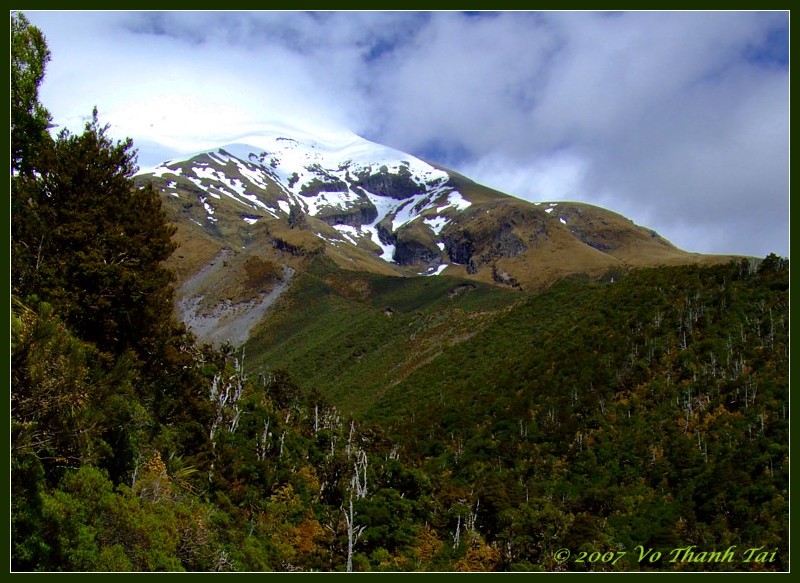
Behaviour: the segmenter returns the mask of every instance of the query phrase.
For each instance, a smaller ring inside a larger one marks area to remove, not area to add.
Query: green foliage
[[[39,154],[42,147],[48,140],[47,130],[51,116],[38,100],[38,90],[43,79],[46,66],[50,59],[50,53],[43,34],[37,27],[31,25],[23,13],[11,12],[11,72],[10,76],[11,100],[11,163],[12,175],[30,175],[34,168],[34,161]]]
[[[352,570],[713,570],[731,565],[642,563],[631,556],[636,545],[664,551],[701,540],[709,549],[766,545],[779,550],[773,563],[736,565],[736,569],[784,570],[788,563],[788,421],[785,414],[788,392],[787,265],[755,270],[736,264],[712,268],[681,267],[637,272],[614,284],[565,283],[510,307],[466,341],[444,348],[440,356],[382,394],[391,405],[375,404],[370,425],[346,417],[318,391],[309,391],[284,370],[248,372],[243,352],[228,348],[219,353],[195,351],[196,372],[208,388],[217,382],[212,414],[198,428],[216,427],[210,448],[194,444],[181,432],[159,425],[150,450],[146,439],[138,442],[133,482],[116,484],[90,464],[53,486],[45,481],[33,458],[16,457],[18,501],[13,512],[15,565],[21,568],[169,570],[346,570],[349,549],[349,500],[353,502]],[[629,551],[617,564],[557,563],[554,553],[563,548],[579,551]],[[421,400],[434,395],[427,409],[396,402],[398,393]]]
[[[58,555],[53,560],[60,570],[93,571],[107,570],[166,571],[181,571],[189,567],[204,566],[202,554],[209,552],[201,546],[211,542],[203,531],[203,509],[186,507],[172,489],[168,480],[161,474],[146,471],[134,489],[123,486],[115,487],[103,473],[90,466],[86,466],[66,476],[59,490],[44,498],[44,515],[49,524],[47,535]]]
[[[143,350],[142,341],[160,335],[172,309],[171,274],[160,264],[175,249],[171,237],[175,228],[168,226],[160,209],[160,200],[151,187],[133,190],[131,178],[135,168],[130,141],[114,144],[106,135],[107,128],[100,128],[96,115],[79,137],[63,132],[55,142],[52,160],[39,170],[42,174],[36,181],[36,212],[41,234],[38,240],[29,240],[19,232],[14,242],[17,247],[37,248],[36,264],[27,270],[28,278],[16,281],[15,291],[23,296],[33,292],[61,308],[65,320],[84,338],[111,352],[119,353],[128,348]]]
[[[789,261],[775,256],[714,267],[675,267],[635,271],[613,283],[562,282],[538,294],[522,294],[448,278],[393,278],[342,272],[320,259],[295,278],[292,296],[244,349],[200,347],[172,317],[170,275],[161,265],[174,246],[154,190],[133,188],[134,159],[130,141],[113,144],[95,116],[80,137],[62,133],[53,144],[39,137],[45,115],[35,96],[48,55],[42,36],[20,16],[12,15],[12,124],[27,122],[36,132],[12,131],[11,496],[11,568],[15,571],[323,571],[788,570]],[[637,546],[665,553],[691,543],[709,551],[730,547],[775,549],[774,560],[738,564],[643,562],[634,557]],[[574,553],[627,551],[618,562],[558,562],[555,552],[565,548]]]
[[[84,463],[99,463],[107,454],[107,446],[101,438],[107,422],[104,416],[107,401],[131,392],[132,371],[124,356],[112,364],[105,362],[93,345],[77,339],[54,314],[52,306],[44,303],[39,304],[38,313],[18,302],[12,316],[11,387],[12,443],[14,455],[24,456],[31,453],[44,462],[47,470]]]
[[[382,363],[419,348],[420,335],[413,321],[434,321],[426,306],[443,307],[435,292],[421,300],[426,290],[390,278],[369,280],[369,300],[358,300],[329,276],[307,281],[297,291],[317,295],[308,320],[305,312],[284,312],[300,335],[275,333],[272,359],[291,353],[302,382],[350,409],[352,401],[341,385],[348,383],[361,389],[360,416],[380,425],[436,489],[407,492],[394,480],[390,487],[418,503],[414,512],[379,513],[393,504],[382,499],[377,516],[370,504],[359,506],[368,525],[360,542],[384,565],[387,561],[378,540],[404,531],[396,515],[419,525],[415,512],[440,533],[451,532],[473,516],[480,538],[467,553],[446,561],[446,569],[489,563],[500,569],[561,568],[551,554],[561,547],[627,549],[642,545],[665,550],[700,539],[713,546],[759,544],[762,539],[783,550],[767,570],[786,566],[788,438],[788,261],[772,256],[759,263],[748,261],[713,267],[674,267],[638,271],[615,283],[593,284],[569,280],[504,310],[460,343],[442,342],[436,356],[401,379],[386,377]],[[643,565],[625,560],[612,568],[675,568],[666,563]],[[319,375],[330,356],[337,364],[336,375]],[[397,541],[392,552],[409,557],[407,541]],[[301,364],[304,353],[320,359],[316,368]],[[394,306],[389,326],[379,306]],[[505,549],[495,565],[492,544]],[[683,569],[716,568],[720,565],[682,565]],[[417,337],[417,345],[403,344],[408,336]],[[442,319],[465,316],[454,310]],[[359,358],[346,358],[357,346]],[[405,311],[423,310],[407,319]],[[339,313],[320,307],[337,305]],[[381,371],[383,382],[370,374]]]
[[[28,571],[37,569],[48,562],[49,547],[42,534],[45,526],[43,517],[41,496],[45,486],[45,473],[41,462],[33,452],[12,452],[10,459],[11,479],[10,499],[11,503],[10,513],[11,533],[11,569],[15,571]]]

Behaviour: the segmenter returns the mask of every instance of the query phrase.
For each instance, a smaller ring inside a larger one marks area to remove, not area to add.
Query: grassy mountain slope
[[[522,378],[547,378],[542,370],[586,367],[574,386],[580,390],[600,382],[618,386],[620,381],[610,381],[618,371],[650,369],[655,353],[667,355],[675,367],[676,345],[684,345],[689,311],[710,309],[692,307],[697,289],[686,287],[708,278],[721,278],[720,289],[711,291],[715,319],[723,326],[746,325],[726,312],[730,279],[731,266],[676,266],[635,271],[610,284],[567,280],[541,293],[522,293],[445,276],[426,278],[388,278],[366,273],[343,273],[322,260],[293,282],[292,290],[281,299],[247,343],[248,357],[269,367],[287,369],[306,388],[320,390],[346,411],[380,421],[425,410],[441,400],[451,404],[487,390],[494,396],[499,387],[518,385]],[[724,339],[716,338],[713,359],[731,358],[730,350],[719,345]],[[669,280],[673,273],[688,280],[682,288]],[[641,329],[651,329],[647,338],[641,339]],[[664,372],[651,370],[650,377]]]
[[[347,413],[360,414],[388,390],[418,368],[437,359],[447,347],[462,342],[490,323],[493,318],[520,300],[518,293],[493,286],[447,277],[408,278],[382,276],[366,272],[343,272],[326,260],[317,260],[293,281],[291,288],[254,331],[245,348],[250,361],[273,368],[285,368],[307,388],[317,387],[325,392]]]

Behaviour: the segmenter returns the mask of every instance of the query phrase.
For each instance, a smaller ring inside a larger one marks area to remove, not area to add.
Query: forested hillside
[[[134,186],[135,153],[132,142],[113,142],[95,113],[82,134],[48,134],[49,115],[37,96],[49,54],[44,37],[20,15],[12,14],[11,169],[11,570],[16,571],[585,571],[786,571],[789,567],[789,260],[775,256],[720,265],[642,269],[601,283],[571,279],[534,294],[444,277],[414,279],[339,272],[321,257],[293,281],[290,294],[243,348],[202,346],[173,316],[172,274],[163,265],[173,251],[172,232],[154,188]]]

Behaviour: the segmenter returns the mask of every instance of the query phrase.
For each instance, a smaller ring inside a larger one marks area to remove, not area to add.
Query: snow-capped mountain
[[[471,204],[452,184],[448,173],[414,157],[353,135],[332,136],[325,140],[276,130],[249,137],[248,143],[237,143],[167,162],[140,176],[139,180],[154,179],[164,195],[200,202],[205,212],[204,222],[213,224],[219,220],[218,211],[222,205],[233,203],[243,224],[253,225],[263,219],[296,219],[301,216],[314,217],[335,230],[316,231],[316,235],[331,245],[351,244],[372,249],[384,261],[401,265],[424,265],[428,274],[446,268],[441,255],[445,248],[440,233],[457,212],[466,209]],[[436,242],[422,250],[411,252],[403,247],[402,231],[412,225]]]
[[[349,133],[317,135],[276,127],[217,148],[171,160],[135,177],[139,187],[149,183],[162,194],[162,207],[175,227],[179,247],[171,261],[178,277],[177,311],[190,328],[205,340],[244,339],[279,295],[290,289],[289,281],[319,258],[331,269],[395,276],[449,275],[512,288],[536,289],[570,276],[610,280],[632,267],[727,260],[683,252],[653,232],[613,212],[592,205],[563,202],[531,203],[485,187],[459,174]],[[365,293],[354,275],[353,287],[346,292],[360,298]]]

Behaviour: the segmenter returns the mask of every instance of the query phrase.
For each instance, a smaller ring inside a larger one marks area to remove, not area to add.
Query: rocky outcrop
[[[446,251],[451,262],[468,265],[468,272],[475,273],[480,267],[500,258],[517,256],[528,248],[524,241],[515,233],[510,224],[503,224],[497,231],[485,230],[473,230],[472,226],[461,229],[457,229],[443,235]]]
[[[527,248],[526,244],[514,233],[510,225],[504,224],[491,240],[488,246],[481,254],[481,263],[487,263],[494,259],[504,257],[514,257],[524,252]]]
[[[326,177],[326,179],[313,178],[309,183],[303,185],[300,190],[300,194],[303,196],[310,197],[315,196],[322,192],[344,192],[348,191],[348,186],[344,181],[338,180],[332,177]]]
[[[413,239],[398,238],[393,259],[400,265],[417,265],[438,266],[442,261],[442,255],[440,250],[435,246],[430,246]]]
[[[368,199],[348,209],[342,209],[339,207],[329,207],[320,209],[315,217],[332,226],[339,225],[347,225],[358,228],[362,225],[372,223],[378,217],[378,212],[375,206]]]
[[[448,257],[452,263],[465,265],[469,274],[474,274],[484,267],[492,264],[499,259],[516,257],[529,249],[543,243],[548,237],[546,214],[536,208],[529,209],[507,204],[500,204],[492,207],[472,210],[464,214],[457,223],[450,224],[442,232],[442,237]],[[497,283],[508,283],[502,280]]]
[[[278,237],[273,237],[273,245],[275,249],[288,253],[293,256],[314,256],[324,254],[324,244],[321,244],[315,247],[311,247],[306,245],[298,245]]]
[[[283,252],[296,257],[311,257],[324,254],[325,250],[325,243],[310,230],[296,229],[290,229],[286,223],[279,224],[279,221],[274,221],[267,234],[268,240],[276,250]]]
[[[448,297],[453,298],[464,293],[467,293],[476,289],[478,289],[476,285],[468,283],[463,283],[458,285],[451,289],[448,293]]]
[[[395,249],[393,260],[400,265],[408,265],[434,267],[442,264],[442,251],[439,246],[439,239],[430,227],[421,220],[417,219],[400,227],[396,232],[391,234],[394,240]]]
[[[387,220],[383,220],[376,225],[376,230],[380,241],[385,245],[396,245],[397,241],[397,236],[391,229],[391,221],[388,217]]]
[[[397,174],[390,173],[386,166],[382,166],[377,173],[371,173],[371,169],[356,174],[356,180],[352,183],[352,187],[361,188],[378,195],[389,197],[396,200],[402,200],[426,192],[426,187],[415,182],[409,169],[401,165]]]
[[[593,248],[603,252],[613,251],[620,246],[619,233],[609,229],[609,222],[600,218],[586,216],[581,208],[560,204],[558,208],[558,216],[565,221],[570,232],[583,243]]]
[[[613,251],[619,247],[619,242],[607,237],[602,234],[587,232],[577,229],[571,229],[572,234],[576,236],[579,240],[593,248],[603,252],[608,252]]]
[[[443,238],[446,251],[451,262],[457,264],[469,264],[470,260],[475,252],[475,243],[473,234],[470,230],[465,229],[450,233],[446,233]]]
[[[493,281],[501,284],[510,286],[517,289],[521,289],[520,283],[506,271],[499,270],[496,264],[492,264],[492,277]]]

